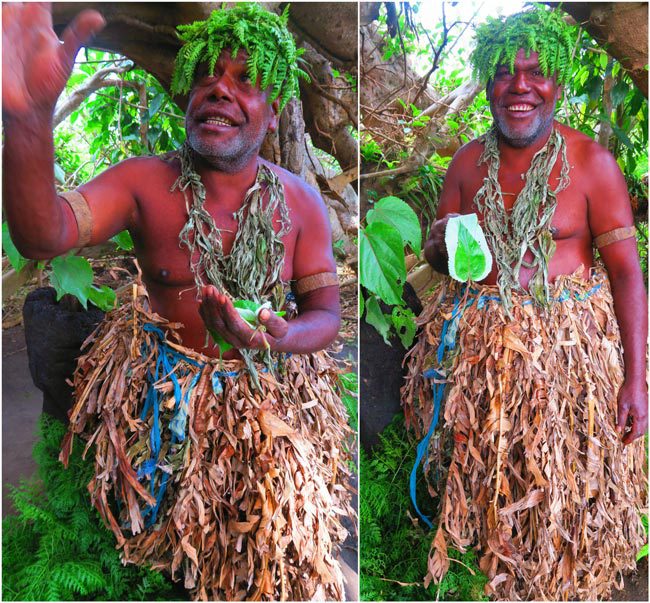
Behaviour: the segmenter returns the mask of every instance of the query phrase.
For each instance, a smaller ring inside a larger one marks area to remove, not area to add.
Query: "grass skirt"
[[[514,295],[513,320],[505,317],[496,287],[482,286],[465,291],[460,284],[446,280],[429,298],[419,320],[423,332],[408,358],[408,377],[402,395],[406,421],[421,437],[428,431],[433,416],[432,381],[422,375],[431,366],[439,370],[446,389],[441,416],[442,429],[435,433],[428,446],[425,468],[430,495],[440,497],[440,514],[429,557],[426,584],[439,581],[449,568],[448,543],[462,551],[474,546],[480,553],[480,566],[490,580],[486,591],[498,599],[519,600],[546,599],[554,600],[607,598],[613,586],[622,587],[621,573],[635,568],[635,557],[645,540],[640,517],[645,500],[644,447],[642,438],[624,448],[615,430],[618,390],[623,378],[620,339],[607,278],[601,273],[588,282],[575,277],[563,277],[553,286],[551,305],[546,311],[531,303],[529,296]],[[438,364],[437,353],[445,320],[447,344],[453,347]]]
[[[195,600],[302,600],[314,598],[342,599],[344,582],[336,554],[347,533],[341,522],[342,516],[353,516],[348,485],[351,435],[345,410],[337,394],[338,377],[335,363],[324,353],[283,358],[274,375],[259,368],[260,390],[255,388],[242,361],[221,361],[205,357],[174,343],[174,326],[150,312],[146,294],[134,286],[134,299],[109,315],[93,337],[91,349],[80,360],[74,378],[76,400],[60,459],[65,462],[77,433],[95,447],[95,474],[88,487],[95,506],[114,533],[124,561],[152,566],[178,579],[181,575]]]

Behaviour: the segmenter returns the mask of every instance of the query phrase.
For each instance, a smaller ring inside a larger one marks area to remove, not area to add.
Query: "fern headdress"
[[[287,28],[288,5],[280,16],[254,3],[241,3],[232,8],[213,11],[207,20],[178,26],[179,37],[184,43],[176,58],[175,71],[172,80],[171,89],[174,94],[187,94],[191,88],[196,68],[200,63],[207,62],[209,73],[213,73],[217,60],[224,49],[230,49],[233,59],[242,48],[248,55],[247,65],[249,78],[255,83],[260,76],[260,89],[265,90],[270,88],[269,103],[279,98],[280,111],[292,97],[299,97],[299,77],[309,82],[309,76],[297,65],[305,49],[297,49],[293,37]]]
[[[507,65],[513,74],[516,54],[522,47],[526,52],[527,58],[533,52],[538,52],[540,67],[546,78],[556,74],[558,84],[567,83],[572,70],[571,58],[576,39],[575,27],[568,25],[563,19],[560,11],[547,9],[538,4],[532,9],[505,17],[496,18],[488,17],[487,21],[477,27],[475,34],[475,48],[470,58],[476,78],[484,84],[493,79],[498,66]]]

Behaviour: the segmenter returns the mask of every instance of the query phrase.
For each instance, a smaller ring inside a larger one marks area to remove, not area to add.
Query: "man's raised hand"
[[[84,10],[75,17],[64,31],[61,43],[52,27],[51,3],[5,3],[2,8],[3,14],[2,34],[3,96],[3,113],[8,116],[28,115],[39,110],[51,112],[70,75],[77,51],[105,26],[105,21],[98,11]]]

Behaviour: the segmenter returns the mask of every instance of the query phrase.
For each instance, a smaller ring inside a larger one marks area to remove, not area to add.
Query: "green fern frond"
[[[514,63],[518,49],[524,49],[529,57],[530,51],[539,53],[540,68],[548,78],[555,74],[560,84],[567,82],[571,70],[563,66],[559,56],[571,57],[571,51],[577,36],[576,28],[565,23],[559,10],[550,10],[542,5],[535,5],[532,9],[506,17],[498,18],[488,17],[485,23],[478,26],[475,33],[475,47],[470,58],[475,76],[481,83],[486,83],[493,78],[499,65],[506,65],[514,73]]]
[[[248,75],[253,83],[261,75],[261,90],[271,88],[269,99],[281,98],[280,111],[292,96],[299,94],[298,78],[306,79],[300,70],[294,69],[297,60],[304,51],[296,49],[295,41],[287,29],[288,15],[288,4],[280,15],[268,11],[256,3],[241,3],[232,8],[213,11],[206,21],[183,25],[177,28],[179,38],[184,44],[177,56],[171,89],[174,94],[186,94],[190,90],[197,65],[206,60],[211,74],[221,53],[227,47],[234,55],[242,48],[248,53],[247,64]],[[280,64],[287,64],[287,69],[279,68]]]

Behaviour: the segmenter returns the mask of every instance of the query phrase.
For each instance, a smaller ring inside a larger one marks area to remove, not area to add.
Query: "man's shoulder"
[[[610,152],[595,140],[578,130],[564,124],[556,123],[556,127],[565,139],[569,152],[582,161],[586,161],[598,159],[603,160],[614,159]]]
[[[479,159],[483,151],[484,147],[481,136],[466,143],[459,148],[454,155],[449,167],[449,169],[453,171],[457,169],[465,169],[470,165],[474,167],[478,164]]]

